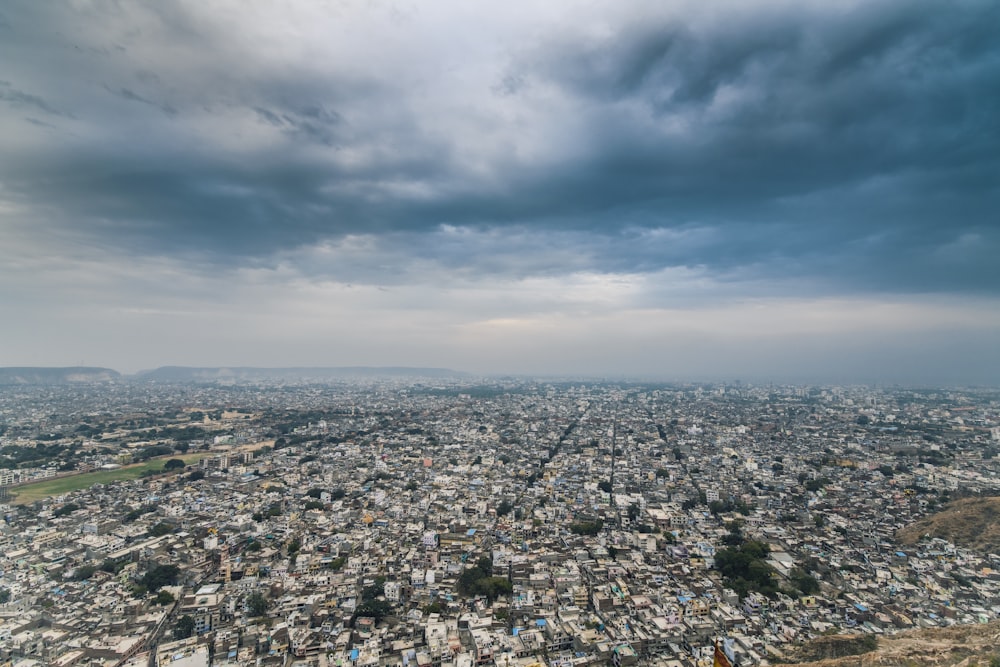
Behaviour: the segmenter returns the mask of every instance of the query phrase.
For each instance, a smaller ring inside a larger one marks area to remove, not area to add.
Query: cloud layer
[[[778,320],[837,315],[854,327],[837,340],[807,331],[811,355],[845,355],[863,345],[861,312],[906,312],[875,350],[917,329],[924,332],[913,358],[941,352],[948,339],[935,317],[962,323],[951,335],[975,341],[962,359],[989,353],[997,322],[983,315],[1000,301],[1000,88],[1000,8],[994,2],[755,3],[505,3],[501,6],[440,3],[32,2],[0,7],[0,132],[5,148],[0,167],[0,297],[17,322],[6,361],[39,360],[51,351],[32,332],[86,304],[131,333],[114,348],[128,366],[175,362],[286,364],[271,342],[311,351],[297,363],[425,363],[502,370],[522,358],[520,372],[675,370],[653,344],[667,322],[688,318],[706,335],[726,316],[745,323],[750,304],[761,304]],[[144,334],[164,345],[159,312],[219,319],[227,312],[245,328],[239,359],[210,359],[235,348],[195,327],[161,358],[138,343]],[[724,374],[741,359],[767,347],[748,326],[747,337],[721,336],[718,349],[694,355],[684,374]],[[657,361],[652,366],[607,352],[624,329],[659,333],[627,340]],[[336,354],[322,352],[322,339],[343,337],[342,318],[364,319],[363,334]],[[64,333],[46,342],[92,357],[96,329],[89,345]],[[311,300],[331,316],[302,319],[284,308]],[[773,359],[742,372],[780,376],[792,366]],[[298,329],[276,337],[246,309]],[[920,375],[898,360],[885,376],[944,377],[940,369]],[[433,320],[454,328],[418,342]],[[994,352],[978,382],[1000,369]],[[545,364],[555,348],[566,350],[566,362]],[[486,331],[505,331],[506,354]]]

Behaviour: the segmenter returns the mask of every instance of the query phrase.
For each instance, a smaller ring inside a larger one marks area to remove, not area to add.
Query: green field
[[[113,470],[104,470],[77,474],[55,479],[49,479],[9,489],[10,493],[15,496],[15,504],[26,504],[52,496],[87,488],[95,484],[123,480],[136,480],[148,471],[162,471],[165,462],[172,458],[178,458],[189,464],[212,455],[206,451],[197,453],[163,457],[136,464],[129,465]]]

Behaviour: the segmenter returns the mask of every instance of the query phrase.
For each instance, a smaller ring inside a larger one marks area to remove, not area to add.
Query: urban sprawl
[[[872,638],[910,628],[985,622],[1000,617],[1000,556],[927,537],[904,543],[897,533],[955,498],[995,494],[1000,486],[1000,393],[972,390],[700,384],[389,379],[319,384],[286,382],[175,384],[132,382],[0,387],[0,665],[72,667],[252,665],[501,667],[609,665],[712,666],[716,643],[723,641],[731,659],[743,667],[779,661],[789,646],[824,634],[853,633]],[[73,482],[97,474],[102,481],[71,491]],[[31,497],[40,482],[52,485],[52,493]]]

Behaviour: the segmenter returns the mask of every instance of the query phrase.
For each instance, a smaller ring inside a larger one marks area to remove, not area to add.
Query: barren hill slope
[[[895,635],[879,638],[877,648],[870,652],[842,657],[833,657],[809,662],[787,663],[807,667],[853,667],[917,665],[926,665],[940,667],[970,667],[975,664],[985,667],[995,658],[1000,661],[1000,620],[981,625],[963,625],[946,628],[934,628],[909,631]],[[824,655],[844,655],[841,643],[858,644],[858,637],[822,637],[788,651],[787,658],[795,660]]]
[[[1000,549],[1000,497],[987,497],[985,498],[965,498],[947,504],[942,511],[928,516],[899,531],[896,536],[899,542],[905,545],[915,544],[925,535],[942,538],[957,545],[985,553],[997,553]]]

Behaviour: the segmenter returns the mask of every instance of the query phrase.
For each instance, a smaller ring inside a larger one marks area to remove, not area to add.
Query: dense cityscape
[[[983,623],[1000,618],[1000,555],[906,529],[951,501],[996,495],[1000,483],[1000,391],[979,389],[634,383],[587,380],[476,379],[454,377],[296,381],[278,378],[201,382],[111,381],[5,386],[0,395],[0,665],[74,667],[252,665],[452,666],[709,665],[721,639],[732,662],[745,666],[781,662],[790,648],[814,637],[851,633],[868,645],[905,629]]]

